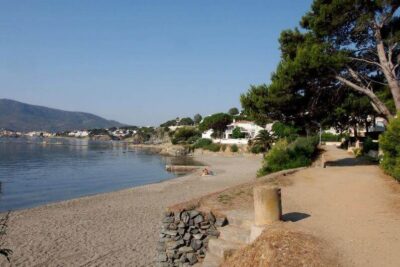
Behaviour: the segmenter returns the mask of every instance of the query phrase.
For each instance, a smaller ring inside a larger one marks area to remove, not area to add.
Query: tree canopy
[[[194,118],[194,123],[197,124],[199,124],[201,122],[202,118],[203,117],[199,114],[195,114],[193,120]]]
[[[238,108],[234,107],[230,109],[229,108],[228,114],[232,115],[233,116],[240,114],[239,113],[239,112]]]
[[[187,126],[194,125],[194,123],[193,119],[190,118],[190,117],[187,117],[180,119],[178,125],[181,126]]]
[[[209,129],[213,129],[215,134],[218,136],[222,135],[222,133],[226,130],[228,123],[229,125],[232,121],[232,117],[228,114],[224,113],[217,113],[210,116],[204,118],[202,122],[199,126],[199,130],[201,131],[205,131]]]
[[[280,38],[281,60],[271,78],[270,85],[252,86],[248,92],[240,97],[245,114],[252,116],[259,120],[277,119],[286,122],[292,122],[298,125],[313,125],[314,121],[332,123],[328,116],[336,113],[345,116],[361,117],[358,115],[379,115],[389,119],[400,109],[399,63],[400,59],[400,19],[398,15],[399,1],[335,0],[314,0],[310,11],[301,20],[302,31],[297,29],[282,31]],[[348,109],[354,108],[358,109],[360,104],[342,106],[359,97],[363,101],[362,106],[367,102],[370,107],[362,110],[357,110],[357,116]]]

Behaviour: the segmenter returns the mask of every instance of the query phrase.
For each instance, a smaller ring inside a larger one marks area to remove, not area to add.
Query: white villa
[[[229,144],[247,144],[249,140],[253,139],[257,136],[260,131],[265,129],[265,128],[258,126],[255,122],[244,120],[237,120],[239,121],[234,120],[231,124],[227,125],[227,129],[225,131],[222,139],[216,139],[212,138],[213,130],[211,129],[207,130],[206,132],[202,133],[202,138],[212,139],[214,143]],[[245,137],[240,139],[238,139],[232,138],[233,130],[236,128],[240,128],[241,132],[244,133]]]
[[[241,132],[245,134],[245,139],[252,139],[256,137],[260,131],[264,129],[253,122],[251,121],[240,120],[238,121],[234,120],[231,124],[227,125],[227,128],[224,134],[224,139],[230,139],[232,138],[233,130],[236,128],[240,128]]]

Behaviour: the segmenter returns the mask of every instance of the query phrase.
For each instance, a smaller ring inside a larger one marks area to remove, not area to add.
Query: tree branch
[[[371,102],[373,103],[378,110],[378,112],[386,117],[386,119],[389,119],[393,117],[389,110],[383,102],[370,90],[366,88],[360,86],[338,75],[335,75],[335,78],[339,81],[356,91],[370,98]]]
[[[349,57],[350,59],[364,62],[374,65],[378,66],[378,67],[382,68],[382,67],[379,63],[372,61],[360,58],[353,57]]]

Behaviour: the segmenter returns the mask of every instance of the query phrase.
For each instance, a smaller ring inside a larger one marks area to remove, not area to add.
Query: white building
[[[227,128],[224,134],[224,139],[231,139],[232,137],[233,131],[235,128],[239,128],[241,132],[245,135],[244,139],[252,139],[256,137],[260,131],[266,129],[264,128],[259,126],[254,122],[250,121],[240,120],[238,121],[234,120],[231,124],[227,125]]]
[[[212,130],[214,129],[211,129],[207,130],[208,131],[202,133],[202,138],[208,139],[212,139],[212,135],[214,131]]]
[[[70,132],[69,131],[68,136],[73,137],[81,137],[79,138],[87,137],[89,136],[89,132],[85,130],[77,130],[75,131]]]
[[[214,131],[210,129],[202,133],[202,138],[212,139],[214,143],[229,144],[241,144],[243,145],[248,144],[248,141],[255,138],[261,130],[265,130],[265,128],[259,126],[252,121],[238,120],[239,121],[234,120],[231,124],[227,125],[227,129],[225,131],[222,139],[213,139],[212,135]],[[244,134],[244,138],[232,138],[233,130],[238,127],[243,134]]]

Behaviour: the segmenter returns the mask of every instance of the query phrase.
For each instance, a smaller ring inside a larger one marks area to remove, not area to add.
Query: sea
[[[120,190],[126,188],[164,181],[181,175],[165,171],[165,164],[191,165],[198,164],[188,157],[163,157],[149,150],[137,148],[117,141],[94,141],[86,139],[58,138],[43,138],[39,137],[27,138],[10,138],[0,137],[0,212],[29,208],[79,197]]]

